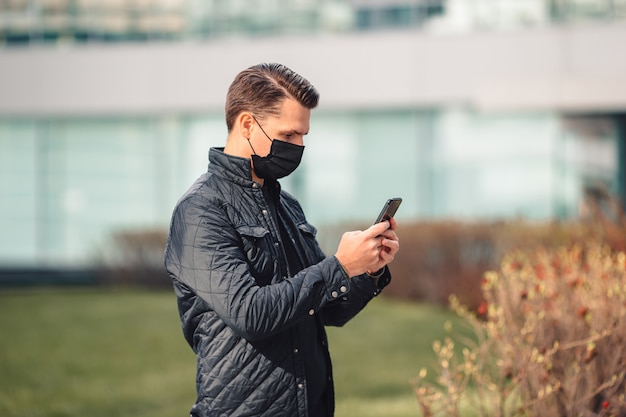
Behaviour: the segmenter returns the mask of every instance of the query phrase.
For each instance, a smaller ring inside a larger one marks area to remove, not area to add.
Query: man
[[[165,254],[166,268],[173,281],[185,338],[197,355],[197,399],[190,416],[333,416],[334,400],[331,366],[324,325],[341,326],[358,313],[391,279],[387,266],[399,249],[395,219],[377,224],[366,230],[344,233],[334,256],[325,257],[315,238],[315,229],[308,223],[297,200],[281,189],[277,179],[288,175],[298,166],[304,148],[302,139],[309,131],[310,111],[318,105],[318,92],[306,79],[280,64],[259,64],[239,73],[229,88],[226,101],[226,120],[228,136],[225,148],[212,148],[209,153],[208,172],[201,176],[179,201],[174,211]]]

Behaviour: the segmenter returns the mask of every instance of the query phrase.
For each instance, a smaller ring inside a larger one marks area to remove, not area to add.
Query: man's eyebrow
[[[309,133],[308,131],[304,132],[301,132],[295,129],[291,129],[285,131],[281,133],[284,134],[292,134],[301,135],[303,136],[308,134]]]

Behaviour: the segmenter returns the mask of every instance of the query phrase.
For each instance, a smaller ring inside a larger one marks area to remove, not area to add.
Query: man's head
[[[317,106],[319,99],[319,94],[313,85],[307,80],[284,65],[273,63],[268,64],[264,63],[253,66],[239,73],[230,86],[226,97],[225,113],[228,132],[232,130],[236,118],[243,110],[262,118],[269,116],[277,116],[280,112],[280,108],[285,98],[290,98],[295,100],[307,109],[312,109]]]
[[[224,153],[231,155],[250,159],[253,168],[252,179],[262,184],[266,178],[278,179],[292,172],[298,165],[302,156],[305,135],[309,133],[310,111],[318,105],[319,96],[317,91],[307,80],[283,65],[277,64],[260,64],[243,71],[237,75],[229,90],[226,103],[226,118],[228,130],[228,137]]]

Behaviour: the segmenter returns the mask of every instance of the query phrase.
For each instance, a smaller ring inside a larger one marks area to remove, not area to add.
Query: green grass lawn
[[[166,417],[187,415],[195,397],[195,357],[182,337],[173,292],[87,289],[83,290],[44,290],[0,292],[0,417],[103,416]],[[331,352],[333,358],[337,399],[337,417],[392,417],[417,416],[418,412],[409,381],[424,366],[430,366],[435,359],[431,347],[433,340],[444,338],[444,321],[455,319],[451,313],[436,308],[379,298],[373,301],[359,316],[342,328],[328,328]]]

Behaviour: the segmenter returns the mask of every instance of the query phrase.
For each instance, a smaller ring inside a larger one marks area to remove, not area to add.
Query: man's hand
[[[397,224],[394,218],[374,225],[363,231],[353,231],[344,233],[341,240],[337,251],[335,255],[350,277],[353,277],[368,272],[374,273],[382,268],[393,260],[395,255],[399,249],[399,242],[395,231]]]

